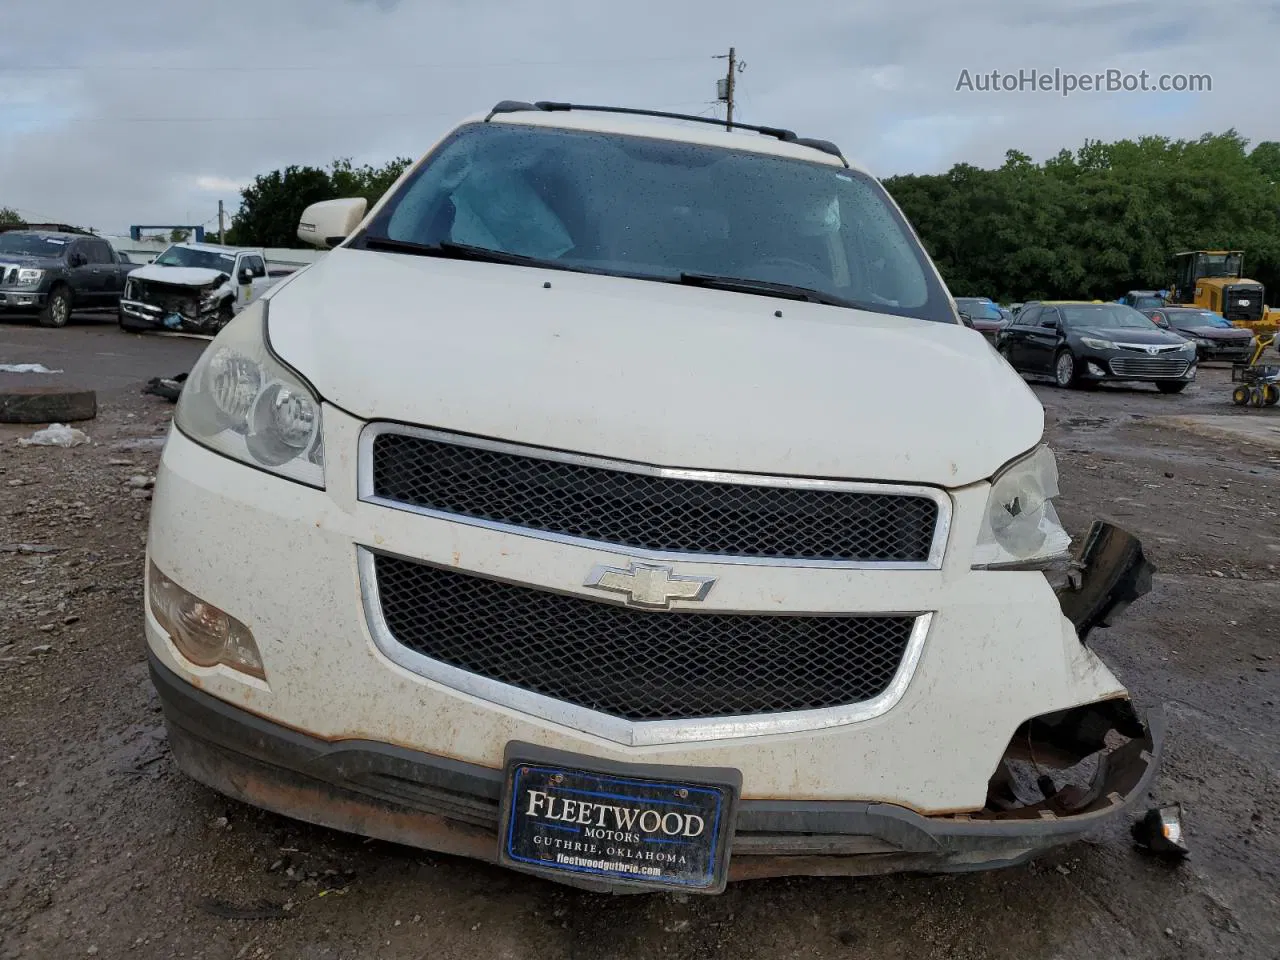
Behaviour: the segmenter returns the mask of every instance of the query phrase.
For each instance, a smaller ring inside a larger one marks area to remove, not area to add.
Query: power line
[[[205,123],[252,123],[263,122],[276,123],[289,121],[315,122],[320,121],[374,119],[412,119],[459,118],[459,111],[439,111],[427,113],[411,112],[394,112],[374,113],[359,111],[341,114],[311,115],[281,114],[262,116],[189,116],[93,117],[72,117],[58,122],[90,124]],[[701,104],[707,101],[698,100],[660,106],[653,109],[671,109]]]
[[[0,72],[44,71],[53,72],[113,71],[120,72],[160,72],[167,71],[207,73],[212,72],[323,72],[327,74],[341,73],[344,68],[328,64],[259,65],[251,64],[230,66],[221,64],[209,65],[179,64],[169,65],[151,64],[2,64]],[[543,60],[458,61],[452,62],[399,64],[380,62],[372,65],[351,63],[345,69],[367,73],[378,70],[488,69],[511,66],[529,67],[541,66],[595,65],[625,63],[694,62],[701,60],[701,56],[688,55],[684,56]]]

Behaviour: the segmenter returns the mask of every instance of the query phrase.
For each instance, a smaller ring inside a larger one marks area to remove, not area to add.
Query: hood
[[[31,268],[54,269],[64,266],[64,259],[54,257],[40,257],[0,252],[0,264],[7,266],[14,266]]]
[[[1189,336],[1212,340],[1231,341],[1235,340],[1244,341],[1251,341],[1254,335],[1251,331],[1243,328],[1227,328],[1211,326],[1179,328],[1179,332]]]
[[[980,335],[964,327],[753,295],[578,273],[338,248],[270,295],[269,336],[273,350],[308,379],[326,400],[362,419],[393,420],[531,445],[665,466],[815,477],[910,482],[955,487],[984,479],[1041,440],[1044,410],[1030,389]]]
[[[224,282],[230,277],[227,273],[205,268],[173,267],[151,264],[129,272],[130,278],[160,282],[181,286],[201,287]]]
[[[1151,330],[1130,327],[1112,328],[1101,327],[1083,328],[1071,328],[1070,333],[1080,336],[1089,336],[1121,343],[1142,344],[1178,344],[1184,342],[1186,338],[1164,330],[1152,324]]]

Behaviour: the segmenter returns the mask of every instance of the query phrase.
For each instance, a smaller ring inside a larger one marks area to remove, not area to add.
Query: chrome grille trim
[[[425,428],[385,422],[371,422],[360,431],[357,464],[357,496],[361,502],[438,519],[515,535],[613,552],[631,558],[672,562],[699,562],[784,567],[890,570],[934,570],[941,569],[952,522],[952,499],[944,490],[925,486],[768,475],[663,467],[529,446]],[[377,495],[374,484],[374,443],[383,434],[417,437],[436,442],[592,468],[676,480],[688,480],[790,490],[808,490],[925,498],[934,502],[937,514],[927,559],[922,561],[814,559],[728,555],[649,549],[547,531],[418,506]]]
[[[414,674],[471,697],[626,746],[650,746],[720,740],[821,730],[869,720],[884,714],[902,699],[918,666],[933,616],[932,612],[878,611],[873,615],[916,618],[897,671],[887,688],[873,699],[845,706],[775,714],[678,720],[629,721],[474,674],[427,657],[399,643],[392,634],[383,615],[376,571],[376,552],[369,547],[357,546],[357,562],[361,594],[367,625],[377,650],[393,663]],[[416,564],[423,561],[400,556]]]
[[[1189,366],[1189,361],[1182,359],[1169,359],[1157,357],[1117,357],[1108,361],[1112,374],[1117,376],[1167,378],[1179,378],[1184,376]]]

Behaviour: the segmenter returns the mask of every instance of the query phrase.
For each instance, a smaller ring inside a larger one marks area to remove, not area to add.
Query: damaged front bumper
[[[1096,730],[1113,718],[1133,719],[1136,738],[1094,762],[1094,776],[1086,788],[1056,790],[1050,797],[1018,806],[1008,804],[1000,791],[1001,773],[993,780],[992,799],[982,811],[953,816],[927,816],[894,804],[860,801],[741,800],[738,807],[728,879],[734,880],[794,875],[858,876],[899,872],[963,872],[1016,865],[1117,819],[1145,794],[1158,766],[1164,724],[1158,711],[1139,723],[1124,701],[1111,701],[1028,724],[1011,742],[1008,758],[1021,757],[1028,747],[1041,767],[1073,759],[1065,731]],[[216,699],[184,681],[152,656],[151,675],[164,709],[171,747],[179,768],[189,776],[243,802],[326,827],[446,853],[497,863],[502,771],[368,740],[328,742],[287,728]],[[592,890],[613,888],[585,882]]]
[[[122,298],[119,308],[121,327],[130,330],[164,330],[214,335],[225,325],[226,319],[221,301],[212,302],[207,290],[175,288],[148,295],[145,291],[139,296]]]

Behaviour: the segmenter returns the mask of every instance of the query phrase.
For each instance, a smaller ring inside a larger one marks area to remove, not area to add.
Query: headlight
[[[1070,545],[1070,538],[1059,522],[1052,500],[1059,493],[1056,461],[1048,446],[1041,445],[1035,451],[1010,465],[993,480],[973,559],[975,568],[1036,568],[1065,555]]]
[[[200,309],[206,310],[216,305],[220,298],[217,293],[205,295],[200,301]]]
[[[17,284],[34,284],[39,282],[46,272],[42,269],[24,268],[18,269]]]
[[[194,441],[243,463],[323,490],[324,481],[320,399],[303,379],[271,355],[266,344],[267,301],[258,301],[225,326],[197,362],[184,385],[175,414],[175,426]]]
[[[1198,338],[1193,342],[1201,347],[1210,347],[1213,345],[1211,340],[1204,339]]]
[[[1081,341],[1084,345],[1093,349],[1106,350],[1115,349],[1114,342],[1102,339],[1089,337],[1082,337]]]

